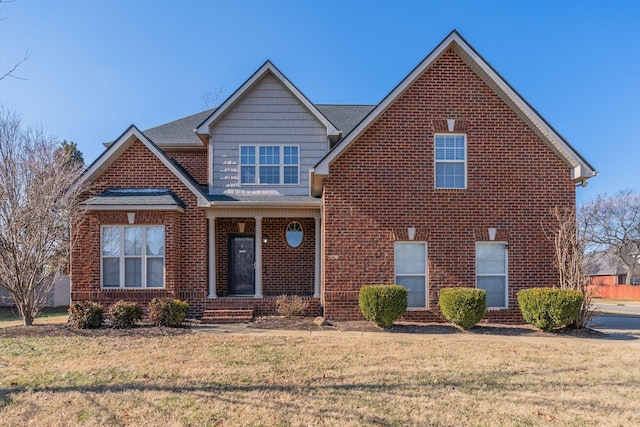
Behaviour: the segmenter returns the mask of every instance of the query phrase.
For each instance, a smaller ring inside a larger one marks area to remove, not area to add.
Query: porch
[[[253,316],[276,314],[276,297],[283,295],[296,295],[309,300],[308,315],[318,315],[321,304],[321,228],[320,209],[316,202],[313,206],[301,205],[274,208],[244,207],[238,203],[219,205],[207,211],[209,259],[208,272],[208,288],[203,317],[212,317],[213,311],[251,310]]]

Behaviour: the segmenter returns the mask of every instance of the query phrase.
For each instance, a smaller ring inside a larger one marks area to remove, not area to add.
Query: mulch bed
[[[325,326],[315,325],[312,317],[296,317],[266,316],[257,318],[247,326],[251,328],[283,330],[301,330],[316,331],[325,330],[371,332],[419,334],[458,334],[462,333],[514,336],[568,336],[584,338],[604,338],[608,335],[591,329],[576,330],[572,329],[562,329],[547,333],[541,331],[530,325],[481,324],[469,330],[464,331],[450,324],[431,323],[423,324],[399,322],[386,329],[381,328],[370,322],[364,321],[331,322]]]
[[[257,318],[246,326],[250,328],[273,330],[290,330],[313,331],[329,330],[340,331],[373,332],[397,334],[478,334],[514,336],[566,336],[584,338],[609,338],[609,335],[590,329],[577,330],[569,329],[564,329],[548,333],[542,332],[529,325],[513,325],[481,324],[469,330],[464,331],[450,324],[421,324],[400,322],[387,329],[383,329],[368,321],[331,322],[323,326],[315,325],[313,317],[296,317],[266,316]],[[146,324],[130,329],[119,329],[104,327],[97,329],[79,329],[63,324],[37,324],[32,326],[15,326],[0,328],[0,338],[37,337],[43,336],[58,337],[66,336],[111,337],[151,337],[181,335],[191,333],[190,325],[180,328],[156,327],[150,324]],[[195,325],[197,320],[190,324]]]

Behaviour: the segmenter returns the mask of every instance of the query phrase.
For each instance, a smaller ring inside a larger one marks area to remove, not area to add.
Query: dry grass
[[[47,324],[55,324],[66,323],[68,319],[68,307],[57,307],[55,308],[46,308],[38,315],[34,321],[34,324],[38,325]],[[24,320],[20,317],[16,308],[0,307],[0,328],[14,326],[22,325]]]
[[[331,336],[284,333],[280,336],[235,336],[194,334],[152,337],[78,336],[0,339],[0,425],[66,426],[71,425],[108,426],[325,425],[508,425],[527,426],[550,425],[640,425],[640,387],[639,342],[563,337],[498,336],[463,333],[441,335],[372,333],[335,333]]]

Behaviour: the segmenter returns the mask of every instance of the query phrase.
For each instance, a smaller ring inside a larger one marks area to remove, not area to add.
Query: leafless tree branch
[[[26,78],[23,78],[15,75],[14,73],[18,68],[18,67],[30,58],[31,52],[27,51],[22,59],[19,60],[10,70],[6,72],[2,75],[0,75],[0,80],[5,79],[3,78],[9,77],[21,80],[26,80]]]
[[[585,266],[585,249],[587,242],[582,224],[586,219],[581,216],[576,216],[575,211],[571,209],[562,209],[557,207],[552,210],[552,220],[542,225],[546,235],[553,243],[555,257],[554,257],[559,279],[559,288],[576,290],[582,293],[584,298],[580,313],[573,326],[577,328],[585,328],[592,316],[592,303],[593,291],[590,280],[584,276],[583,270]]]
[[[614,196],[601,195],[597,199],[582,207],[581,215],[586,219],[584,224],[588,248],[592,251],[598,251],[609,250],[618,257],[627,272],[626,283],[630,284],[634,274],[638,271],[640,259],[640,195],[627,191],[623,191]]]
[[[69,192],[82,170],[82,165],[69,159],[69,153],[60,147],[58,142],[46,136],[43,130],[23,127],[18,115],[0,106],[0,287],[11,295],[26,325],[31,325],[35,316],[44,305],[47,291],[56,279],[67,268],[70,240],[70,222],[74,219],[78,204],[77,191]]]

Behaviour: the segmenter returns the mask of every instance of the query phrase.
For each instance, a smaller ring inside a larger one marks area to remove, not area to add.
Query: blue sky
[[[102,143],[117,138],[132,122],[143,130],[205,109],[203,92],[220,92],[224,100],[268,58],[314,103],[377,103],[454,28],[600,172],[585,189],[577,189],[579,203],[606,192],[610,194],[625,189],[640,190],[635,168],[640,158],[640,144],[636,136],[640,113],[640,2],[636,1],[365,1],[175,1],[117,0],[107,1],[67,0],[19,0],[0,4],[0,71],[6,71],[29,50],[32,56],[15,73],[26,80],[8,78],[0,81],[0,103],[19,112],[26,125],[44,125],[52,135],[77,142],[89,163],[103,151]]]

